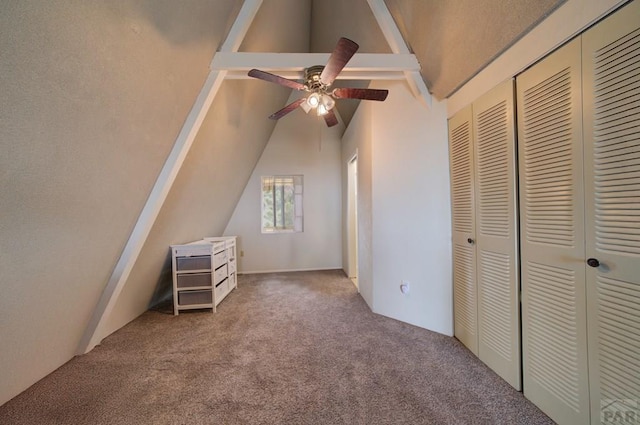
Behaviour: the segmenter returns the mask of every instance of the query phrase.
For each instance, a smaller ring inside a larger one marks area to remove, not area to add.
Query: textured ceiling
[[[436,0],[384,0],[411,51],[415,53],[422,67],[422,75],[430,91],[439,99],[447,97],[556,8],[566,0],[458,0],[454,1]],[[310,48],[312,52],[330,52],[340,36],[349,37],[361,45],[360,52],[375,53],[389,53],[390,49],[370,9],[366,0],[312,0]]]
[[[566,0],[458,0],[454,1],[434,0],[385,0],[388,7],[409,47],[416,55],[422,66],[422,75],[430,91],[437,98],[446,98],[472,77],[498,55]]]

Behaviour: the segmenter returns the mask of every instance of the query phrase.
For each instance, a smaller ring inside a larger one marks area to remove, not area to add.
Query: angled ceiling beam
[[[383,0],[367,0],[370,7],[377,21],[379,26],[389,45],[393,53],[401,53],[405,54],[410,52],[395,22]],[[432,103],[432,98],[418,69],[405,71],[406,80],[414,95],[422,101],[426,106],[430,107]]]
[[[86,353],[100,343],[103,337],[105,323],[113,309],[148,236],[173,183],[217,93],[226,75],[226,71],[211,69],[209,74],[184,124],[144,206],[96,307],[78,346],[77,354]],[[245,0],[242,7],[221,48],[221,52],[237,52],[263,0]]]
[[[238,52],[218,52],[211,63],[211,69],[228,71],[227,78],[238,79],[251,78],[246,74],[250,69],[255,68],[277,74],[286,78],[302,79],[304,69],[312,65],[328,63],[330,53],[260,53]],[[339,75],[337,79],[405,79],[404,73],[408,71],[420,71],[420,66],[414,54],[377,54],[361,53],[353,56]]]

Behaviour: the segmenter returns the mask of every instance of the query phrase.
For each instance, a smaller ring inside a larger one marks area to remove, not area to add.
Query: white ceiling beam
[[[211,70],[184,124],[145,204],[93,313],[78,346],[77,354],[84,354],[100,343],[103,337],[105,323],[108,319],[128,278],[182,165],[190,148],[225,77],[226,70]],[[238,50],[263,0],[245,0],[220,50],[230,52]]]
[[[218,52],[237,52],[257,13],[261,5],[263,0],[245,0],[224,42]]]
[[[343,71],[336,77],[336,80],[406,80],[405,72],[397,71],[393,72],[389,71]],[[285,78],[295,80],[304,80],[304,71],[287,71],[273,70],[268,72],[270,72]],[[255,78],[249,77],[246,71],[227,71],[225,79],[228,80],[239,80],[250,79],[255,80]]]
[[[230,71],[242,71],[247,72],[251,69],[255,68],[273,73],[291,71],[302,71],[309,66],[326,64],[330,58],[330,53],[260,53],[238,52],[218,52],[211,62],[211,69]],[[409,53],[403,54],[380,54],[360,53],[354,55],[344,68],[342,72],[373,72],[377,71],[390,72],[419,71],[420,67],[415,55]]]
[[[392,16],[383,0],[367,0],[377,22],[393,53],[400,54],[406,54],[410,52]],[[430,107],[432,103],[432,97],[418,69],[405,71],[406,80],[414,95],[423,102],[426,106]]]

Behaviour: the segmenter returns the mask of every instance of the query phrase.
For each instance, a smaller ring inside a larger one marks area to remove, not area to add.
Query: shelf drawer
[[[225,246],[225,242],[223,241],[212,241],[213,247],[213,252],[216,253],[221,251],[224,250]]]
[[[214,266],[212,267],[216,268],[223,264],[227,262],[227,255],[226,251],[223,251],[218,253],[213,256],[213,262]]]
[[[226,264],[221,267],[215,270],[214,275],[214,282],[216,285],[220,282],[227,277],[228,271],[227,265]]]
[[[228,263],[228,273],[231,274],[235,273],[236,271],[236,263],[235,259],[231,259]]]
[[[191,244],[175,246],[173,247],[175,257],[206,256],[211,254],[211,245],[207,243],[208,244]]]
[[[193,305],[208,304],[212,304],[213,301],[212,296],[212,290],[196,290],[194,291],[184,291],[178,292],[178,304],[181,306]]]
[[[207,273],[180,274],[176,275],[177,281],[177,288],[184,288],[197,287],[212,286],[211,273]]]
[[[228,279],[225,279],[224,281],[219,284],[215,287],[215,291],[216,301],[219,302],[223,299],[222,298],[226,296],[226,295],[229,291],[229,284]]]
[[[211,269],[211,257],[209,255],[205,256],[178,257],[176,257],[176,271],[180,271],[201,270]]]

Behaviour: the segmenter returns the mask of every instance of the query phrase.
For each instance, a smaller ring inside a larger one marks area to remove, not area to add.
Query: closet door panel
[[[520,198],[523,368],[523,386],[525,395],[559,424],[584,424],[589,422],[589,404],[588,381],[584,241],[581,67],[581,39],[576,39],[552,54],[517,78],[518,141]]]
[[[474,200],[473,163],[472,142],[473,138],[471,108],[470,106],[459,112],[449,120],[449,138],[452,200],[452,232],[453,254],[454,335],[477,356],[478,351],[477,330],[477,303],[476,270]]]
[[[624,418],[640,400],[640,2],[635,1],[583,34],[584,112],[586,236],[586,257],[597,259],[601,265],[588,268],[586,276],[589,313],[589,354],[592,424],[606,420],[605,416]]]
[[[514,93],[513,80],[507,80],[473,103],[473,119],[475,155],[475,191],[478,306],[478,357],[516,389],[521,390],[519,284],[517,238],[515,142],[514,111]]]

